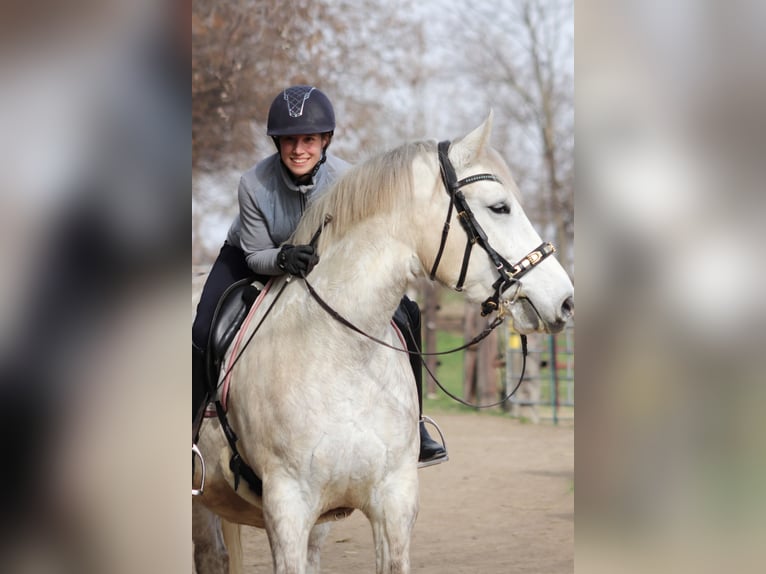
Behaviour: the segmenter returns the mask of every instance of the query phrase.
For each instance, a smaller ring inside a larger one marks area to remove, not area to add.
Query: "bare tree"
[[[504,152],[515,173],[525,198],[525,207],[533,219],[545,228],[550,226],[562,260],[571,270],[574,216],[573,26],[573,6],[569,0],[506,0],[499,10],[497,2],[482,2],[472,6],[470,14],[460,12],[458,16],[466,47],[464,72],[480,85],[491,105],[498,112],[497,131],[505,134]]]
[[[192,19],[192,79],[193,121],[192,136],[193,166],[198,169],[216,169],[243,155],[252,155],[254,151],[252,122],[264,123],[274,90],[283,83],[289,68],[311,69],[310,63],[304,61],[311,51],[303,48],[312,42],[312,30],[303,24],[304,19],[310,23],[312,3],[308,0],[271,1],[237,0],[222,3],[211,0],[194,0]],[[310,78],[296,74],[295,83]]]
[[[445,97],[460,101],[479,101],[481,106],[495,110],[495,138],[501,151],[509,163],[522,193],[525,209],[533,221],[543,229],[543,235],[556,243],[563,264],[573,270],[574,161],[573,78],[573,22],[572,3],[564,0],[480,0],[462,9],[457,8],[450,12],[451,20],[436,30],[435,37],[444,45],[448,55],[439,78]],[[474,355],[466,354],[465,387],[467,397],[496,387],[496,341],[485,341],[478,346]],[[478,311],[466,306],[464,320],[466,325],[478,324]]]
[[[404,2],[373,0],[238,0],[222,3],[211,0],[194,0],[192,28],[193,166],[197,169],[217,169],[243,155],[253,155],[253,125],[263,126],[275,90],[290,84],[306,83],[320,86],[331,95],[338,108],[339,125],[351,143],[338,142],[341,149],[351,152],[359,148],[378,148],[382,137],[387,142],[409,136],[407,121],[391,121],[394,114],[403,112],[399,103],[411,101],[412,79],[418,77],[420,66],[411,56],[411,44],[406,40],[417,37],[419,22],[402,9]]]
[[[408,118],[409,106],[423,76],[418,59],[412,57],[412,38],[418,39],[420,23],[403,0],[234,0],[223,3],[212,0],[193,0],[192,31],[192,88],[193,108],[192,149],[193,169],[196,175],[207,172],[243,171],[273,149],[264,134],[268,108],[275,93],[284,86],[301,83],[317,85],[330,95],[335,105],[338,127],[333,145],[334,151],[351,162],[356,161],[371,151],[376,151],[413,136],[413,131],[422,127]],[[215,190],[201,187],[197,176],[193,187],[194,219],[216,217],[236,204],[236,189],[227,190],[224,200],[212,197]],[[197,260],[204,259],[202,243],[197,236],[195,250]],[[207,224],[194,224],[203,229]]]

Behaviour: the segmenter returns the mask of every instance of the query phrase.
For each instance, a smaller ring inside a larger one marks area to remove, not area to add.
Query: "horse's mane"
[[[313,202],[302,218],[291,240],[296,244],[307,243],[322,224],[326,214],[331,214],[333,218],[331,223],[322,234],[322,240],[340,236],[357,223],[375,214],[387,213],[412,199],[412,166],[415,159],[422,154],[435,153],[436,145],[434,141],[417,141],[403,144],[391,150],[375,155],[352,167],[346,172],[319,198]]]

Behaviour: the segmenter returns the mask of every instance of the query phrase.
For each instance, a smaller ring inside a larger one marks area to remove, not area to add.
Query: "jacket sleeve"
[[[269,232],[265,217],[256,202],[252,192],[244,175],[240,180],[238,191],[238,198],[241,223],[240,237],[242,249],[245,253],[248,266],[254,273],[268,275],[280,275],[284,273],[277,265],[277,256],[280,249],[273,241]]]

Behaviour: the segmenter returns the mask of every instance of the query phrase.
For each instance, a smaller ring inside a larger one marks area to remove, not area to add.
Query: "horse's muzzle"
[[[554,322],[545,324],[547,333],[555,334],[562,331],[565,327],[567,323],[574,315],[574,303],[573,296],[568,296],[560,306],[557,318]]]

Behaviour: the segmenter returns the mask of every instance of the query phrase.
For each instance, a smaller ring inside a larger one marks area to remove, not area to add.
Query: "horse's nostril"
[[[572,295],[563,302],[561,309],[563,317],[568,318],[573,316],[574,312],[574,303]]]

